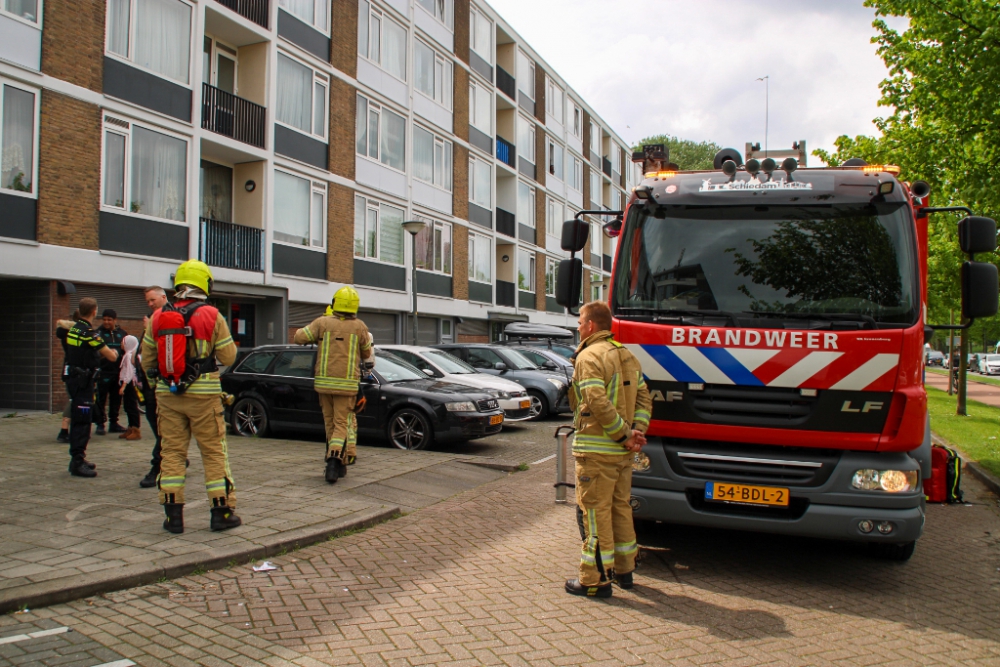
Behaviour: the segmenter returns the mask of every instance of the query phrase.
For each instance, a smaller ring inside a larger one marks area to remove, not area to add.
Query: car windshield
[[[443,372],[451,374],[473,374],[478,372],[477,370],[463,361],[447,353],[438,351],[423,353],[429,360],[438,366]]]
[[[895,328],[911,325],[918,316],[919,294],[916,281],[915,244],[907,209],[902,201],[881,203],[795,206],[746,206],[632,207],[622,236],[623,246],[616,267],[612,309],[619,318],[704,315],[729,317],[736,326],[757,326],[753,319],[804,320],[851,320]]]
[[[537,365],[530,360],[518,351],[511,349],[505,349],[503,352],[507,359],[510,366],[517,370],[529,370],[538,369]]]
[[[1000,354],[990,354],[986,356],[986,361],[990,363],[1000,363]]]
[[[389,383],[409,381],[428,378],[425,374],[415,367],[399,358],[394,356],[378,354],[376,357],[376,362],[375,369],[384,380]]]

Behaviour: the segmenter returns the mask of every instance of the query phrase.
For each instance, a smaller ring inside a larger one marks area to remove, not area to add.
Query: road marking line
[[[54,635],[65,633],[69,631],[69,628],[64,626],[46,630],[33,632],[28,634],[29,637],[34,638],[44,637]]]
[[[128,659],[123,659],[117,661],[109,662],[94,666],[96,667],[131,667],[137,664]]]
[[[552,459],[556,457],[556,454],[551,455],[539,460],[532,463],[529,465],[536,465],[547,461]]]

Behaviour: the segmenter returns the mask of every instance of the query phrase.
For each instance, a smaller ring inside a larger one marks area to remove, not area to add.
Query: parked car
[[[500,432],[504,417],[495,397],[471,387],[429,377],[410,364],[385,352],[376,351],[376,365],[371,377],[362,381],[362,389],[368,405],[357,417],[359,437],[383,437],[399,449],[423,449],[431,444],[469,440]],[[235,433],[242,436],[262,436],[272,431],[285,430],[324,432],[324,423],[318,397],[313,387],[316,348],[291,345],[267,345],[241,353],[241,358],[221,376],[223,390],[236,396],[233,405],[227,409],[227,420]]]
[[[503,378],[480,372],[462,360],[442,350],[420,346],[396,345],[379,345],[378,349],[391,353],[421,370],[430,377],[440,378],[482,390],[496,397],[505,416],[505,422],[521,421],[531,418],[531,401],[526,391],[520,384]]]
[[[444,350],[464,361],[479,371],[514,381],[525,388],[531,400],[531,409],[533,418],[540,419],[551,413],[564,413],[570,411],[567,395],[568,383],[564,375],[540,369],[536,365],[514,349],[506,346],[467,343],[435,345],[435,348]]]
[[[510,346],[519,352],[542,369],[556,372],[564,375],[569,383],[571,384],[574,370],[574,364],[558,352],[542,347]]]
[[[980,372],[991,375],[1000,373],[1000,354],[986,354],[980,356]]]
[[[945,353],[935,350],[931,350],[927,352],[926,365],[931,366],[944,366],[945,358]]]

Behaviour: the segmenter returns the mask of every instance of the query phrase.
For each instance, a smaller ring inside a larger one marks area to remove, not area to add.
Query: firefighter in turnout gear
[[[643,447],[650,418],[651,399],[638,361],[626,348],[611,338],[612,315],[608,305],[602,302],[591,302],[581,307],[579,320],[580,344],[574,355],[574,375],[570,395],[575,431],[573,450],[575,460],[577,502],[582,514],[585,533],[578,578],[567,581],[565,587],[570,594],[597,597],[612,597],[612,581],[624,588],[632,588],[637,549],[630,502],[633,455]]]
[[[371,335],[363,322],[357,318],[360,297],[354,288],[345,285],[334,294],[331,314],[323,315],[295,333],[294,342],[301,345],[318,344],[314,384],[323,411],[327,439],[325,480],[332,484],[346,474],[346,466],[356,461],[356,422],[355,409],[360,384],[361,368],[371,369],[374,365],[374,354]]]
[[[221,398],[222,392],[216,363],[231,366],[238,354],[226,321],[216,308],[205,303],[212,289],[212,274],[207,264],[193,259],[180,264],[175,275],[175,301],[156,310],[149,320],[142,343],[142,367],[149,377],[156,377],[158,426],[162,440],[161,465],[157,483],[160,501],[165,510],[164,528],[173,533],[183,533],[183,507],[185,500],[186,457],[192,435],[197,441],[203,460],[206,490],[210,503],[212,531],[220,531],[239,526],[242,520],[233,512],[236,502],[235,489],[228,459],[226,428]],[[175,344],[183,346],[185,341],[186,365],[175,372],[184,372],[180,382],[166,377],[173,372],[172,352]],[[181,313],[186,326],[162,325],[163,321],[178,320]]]

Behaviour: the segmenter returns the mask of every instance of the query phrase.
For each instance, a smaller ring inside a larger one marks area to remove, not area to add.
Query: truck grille
[[[812,413],[818,398],[802,396],[800,390],[792,388],[735,386],[707,384],[704,390],[690,393],[692,409],[700,418],[708,422],[737,424],[749,426],[770,426],[785,427],[804,423]]]
[[[498,408],[498,404],[497,400],[493,399],[485,399],[477,401],[477,406],[479,411],[490,411],[494,410]]]
[[[840,453],[834,450],[807,448],[766,446],[671,439],[665,439],[664,444],[666,455],[673,471],[681,476],[707,481],[722,481],[794,487],[809,487],[822,485],[829,477],[840,458]]]

